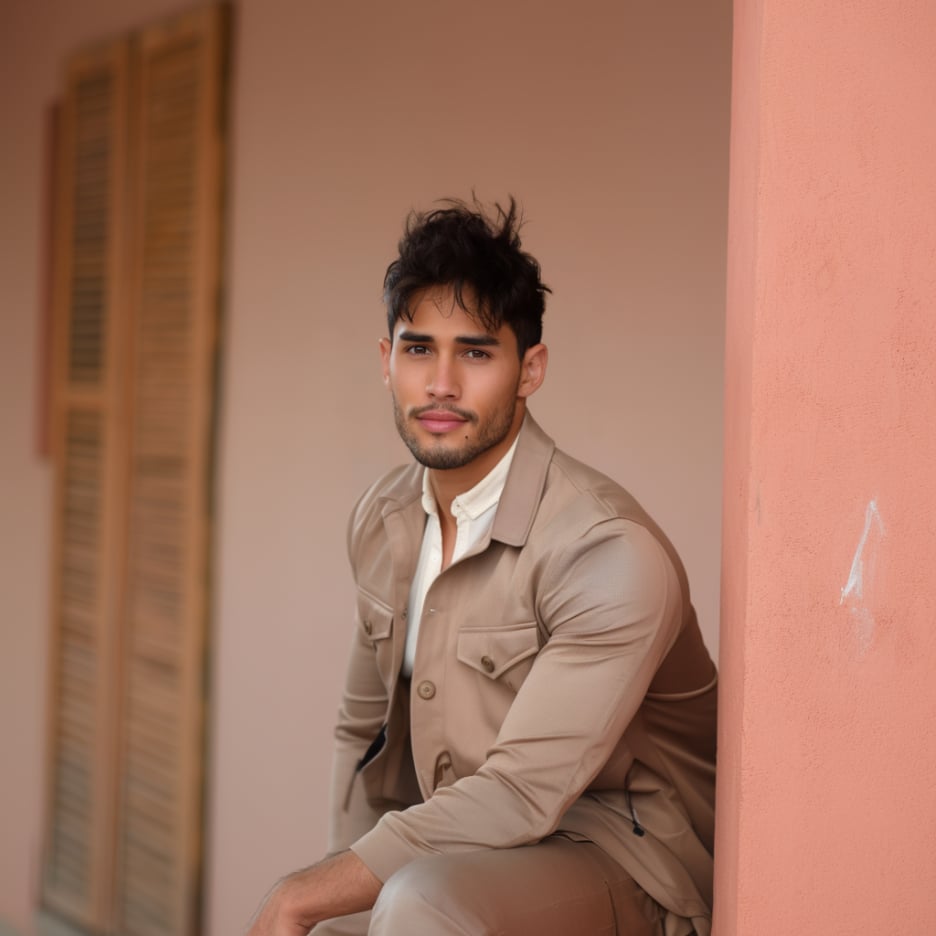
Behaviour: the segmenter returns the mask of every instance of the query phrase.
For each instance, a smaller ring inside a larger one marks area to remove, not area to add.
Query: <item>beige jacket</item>
[[[488,540],[440,574],[427,592],[411,684],[400,678],[410,583],[417,563],[426,518],[420,503],[422,467],[414,464],[391,471],[366,492],[351,516],[348,548],[357,588],[357,612],[351,660],[336,732],[330,852],[350,846],[382,881],[412,859],[432,853],[519,846],[555,833],[593,841],[618,860],[645,890],[668,910],[667,935],[711,931],[716,671],[702,642],[682,566],[670,543],[634,499],[614,482],[558,450],[528,413]]]

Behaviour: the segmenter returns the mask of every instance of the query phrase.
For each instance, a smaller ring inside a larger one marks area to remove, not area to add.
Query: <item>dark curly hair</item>
[[[418,291],[431,286],[450,285],[459,306],[492,333],[506,323],[514,332],[521,358],[528,348],[540,342],[546,293],[552,291],[540,280],[540,265],[531,255],[522,251],[519,233],[523,218],[512,195],[506,209],[495,202],[493,214],[487,214],[476,198],[473,204],[454,199],[442,200],[443,207],[424,213],[412,212],[407,219],[403,237],[399,243],[399,257],[390,264],[384,277],[384,297],[390,336],[400,318],[411,319],[410,301]],[[466,286],[471,306],[466,304]]]

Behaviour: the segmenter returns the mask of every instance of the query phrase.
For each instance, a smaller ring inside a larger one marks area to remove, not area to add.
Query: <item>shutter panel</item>
[[[117,652],[116,612],[122,523],[120,500],[123,476],[120,346],[123,336],[119,310],[125,257],[118,231],[125,207],[127,44],[116,43],[72,59],[67,75],[58,158],[59,202],[56,206],[52,439],[56,470],[53,548],[52,640],[49,718],[49,753],[44,870],[41,890],[44,903],[82,925],[98,930],[105,923],[111,894],[115,781],[116,731],[112,674]]]
[[[213,7],[143,33],[139,44],[138,113],[134,134],[136,215],[140,231],[131,286],[134,327],[131,358],[132,414],[129,453],[129,509],[123,653],[122,740],[120,752],[116,929],[127,936],[158,936],[196,933],[200,922],[202,766],[204,745],[205,647],[208,609],[210,510],[215,368],[220,261],[223,14]]]

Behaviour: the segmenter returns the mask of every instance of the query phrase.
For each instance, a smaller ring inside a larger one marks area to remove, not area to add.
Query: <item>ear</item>
[[[391,341],[388,337],[384,337],[379,340],[379,346],[382,368],[382,375],[384,384],[389,388],[390,372]]]
[[[544,381],[548,360],[548,348],[543,344],[537,344],[527,349],[521,362],[521,375],[517,395],[524,399],[536,392]]]

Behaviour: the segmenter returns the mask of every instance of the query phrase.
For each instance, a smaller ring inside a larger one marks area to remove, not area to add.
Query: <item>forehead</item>
[[[442,285],[429,287],[414,293],[408,305],[408,315],[400,317],[393,328],[395,334],[405,331],[417,331],[422,334],[437,335],[441,337],[448,335],[481,335],[492,336],[504,340],[505,334],[513,335],[512,331],[506,324],[493,331],[481,322],[475,312],[476,306],[472,292],[466,288],[462,297],[467,310],[458,303],[453,286]]]

